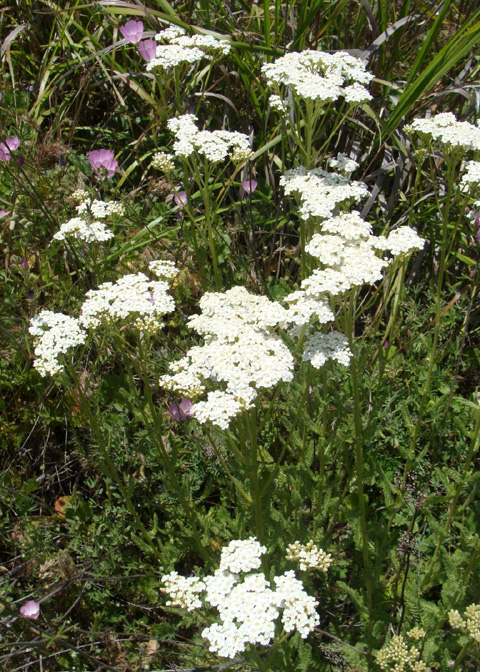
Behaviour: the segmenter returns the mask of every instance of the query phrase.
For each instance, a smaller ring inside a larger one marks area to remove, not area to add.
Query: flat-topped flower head
[[[330,173],[320,168],[309,170],[303,167],[287,171],[280,179],[280,184],[284,187],[285,195],[296,194],[300,202],[299,214],[302,219],[306,220],[312,217],[327,218],[331,217],[337,205],[346,202],[357,202],[368,195],[368,190],[364,183],[350,180],[344,176],[336,173]]]
[[[274,327],[286,319],[287,311],[278,303],[269,301],[266,297],[252,295],[244,287],[236,287],[223,293],[206,293],[200,301],[201,313],[190,318],[188,324],[206,339],[204,345],[191,348],[183,358],[170,365],[170,374],[161,377],[160,384],[166,388],[194,399],[205,392],[210,383],[216,388],[209,392],[206,400],[199,400],[194,403],[193,412],[197,421],[203,423],[208,421],[222,428],[227,428],[232,418],[251,406],[259,391],[273,386],[282,381],[291,381],[293,377],[293,356],[281,338],[273,331]]]
[[[343,334],[334,331],[327,334],[318,332],[308,337],[305,343],[303,356],[302,357],[303,361],[310,361],[313,367],[319,369],[329,360],[334,360],[343,365],[348,367],[352,353],[348,344],[348,339]]]
[[[319,51],[306,50],[302,52],[291,52],[271,63],[263,65],[262,70],[266,76],[267,83],[278,90],[282,87],[288,87],[297,98],[323,102],[330,102],[342,97],[348,102],[355,104],[370,100],[372,96],[364,86],[373,79],[373,75],[366,70],[363,61],[350,55],[346,52],[337,52],[333,54]]]
[[[228,54],[230,50],[230,43],[225,40],[219,40],[209,35],[200,35],[188,36],[182,28],[175,26],[171,26],[156,35],[155,39],[157,43],[154,56],[148,60],[147,71],[156,68],[168,69],[183,64],[194,64],[204,59],[211,60],[216,57]]]
[[[163,328],[162,316],[174,310],[174,299],[168,294],[169,284],[163,280],[153,281],[142,273],[125,275],[114,283],[106,282],[100,285],[98,289],[87,292],[85,301],[82,306],[80,322],[84,328],[96,328],[102,324],[109,325],[124,321],[131,327],[145,331],[152,334]]]
[[[302,582],[297,579],[293,571],[274,577],[272,584],[260,570],[261,557],[267,550],[253,537],[247,540],[233,541],[223,550],[219,568],[211,575],[206,576],[201,580],[196,577],[181,577],[175,571],[161,578],[171,599],[167,604],[183,607],[189,611],[202,608],[203,616],[207,607],[216,609],[218,621],[203,630],[201,635],[209,641],[209,650],[225,658],[233,658],[249,646],[268,646],[275,637],[276,623],[280,616],[284,629],[288,632],[297,631],[303,639],[319,624],[319,617],[315,609],[319,603],[305,592]]]
[[[86,243],[99,242],[103,242],[113,238],[114,234],[107,226],[105,222],[97,220],[104,220],[108,218],[116,218],[124,215],[124,208],[121,203],[114,201],[106,202],[96,199],[91,199],[86,191],[82,190],[77,190],[71,197],[79,203],[76,209],[78,216],[71,219],[61,225],[60,230],[52,236],[56,240],[62,241],[71,238],[79,239]]]
[[[480,149],[480,128],[466,121],[459,122],[453,113],[448,112],[438,114],[429,118],[417,118],[409,125],[404,127],[405,132],[417,133],[421,136],[434,141],[449,148],[460,148],[466,150],[476,150]]]
[[[317,569],[326,573],[333,561],[332,556],[321,549],[311,540],[306,544],[304,545],[297,541],[287,547],[286,559],[289,560],[298,562],[301,571],[305,571],[308,569]]]
[[[249,137],[243,133],[219,130],[215,131],[199,131],[196,124],[198,120],[195,115],[187,114],[167,121],[167,126],[176,138],[173,149],[175,154],[182,158],[188,158],[195,152],[213,163],[219,162],[229,157],[234,163],[243,162],[249,159],[252,154]]]
[[[56,313],[47,310],[32,318],[29,329],[29,333],[34,336],[36,341],[34,366],[42,376],[51,375],[56,375],[62,371],[63,367],[59,358],[70,349],[85,342],[87,335],[77,319],[68,316],[61,313]]]
[[[464,168],[464,172],[461,179],[460,183],[460,187],[462,191],[467,192],[477,189],[480,184],[480,161],[470,161],[465,164]]]

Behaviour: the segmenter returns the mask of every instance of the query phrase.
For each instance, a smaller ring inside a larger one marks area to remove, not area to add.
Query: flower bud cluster
[[[125,321],[128,326],[152,333],[156,332],[163,327],[162,316],[174,310],[174,299],[168,294],[169,284],[163,280],[151,281],[142,273],[123,276],[116,283],[108,282],[104,283],[97,289],[88,291],[80,312],[80,318],[76,319],[59,313],[44,311],[31,320],[29,331],[36,340],[34,367],[43,375],[56,375],[64,369],[59,360],[60,355],[65,354],[69,349],[85,342],[88,330],[95,330],[104,325],[116,325],[119,320]],[[177,271],[171,261],[157,260],[150,263],[150,270],[160,277],[173,278]]]
[[[404,127],[405,132],[412,133],[416,132],[421,136],[427,139],[431,139],[449,148],[460,148],[466,150],[476,150],[480,149],[480,128],[468,122],[459,122],[453,113],[448,112],[438,114],[430,118],[417,118],[409,125]]]
[[[470,636],[475,642],[480,643],[480,605],[476,604],[470,604],[465,610],[463,618],[457,610],[450,610],[448,616],[450,625],[454,628],[459,629]]]
[[[175,166],[171,158],[167,153],[160,151],[155,154],[152,159],[151,166],[156,169],[161,171],[167,174],[175,170]]]
[[[191,576],[182,583],[181,578],[174,572],[162,578],[166,591],[172,598],[168,604],[182,606],[190,611],[201,606],[199,595],[204,590],[204,602],[217,610],[220,621],[204,629],[201,634],[209,641],[209,649],[223,657],[233,658],[249,645],[269,646],[275,636],[276,622],[280,615],[283,628],[287,633],[296,630],[304,639],[319,624],[319,617],[315,609],[319,603],[305,592],[302,582],[297,579],[292,570],[274,578],[275,590],[263,573],[254,571],[261,567],[261,557],[267,550],[254,538],[242,541],[233,541],[222,551],[219,569],[201,581]]]
[[[373,79],[373,75],[366,71],[364,62],[346,52],[337,52],[333,54],[319,51],[307,50],[301,52],[291,52],[271,63],[265,64],[262,68],[268,84],[278,92],[284,87],[292,91],[294,95],[301,99],[311,100],[323,103],[334,101],[343,97],[347,102],[355,104],[370,100],[372,96],[363,85],[368,83]]]
[[[247,161],[252,154],[249,137],[242,133],[236,131],[232,132],[220,130],[214,131],[199,131],[196,125],[197,117],[191,113],[167,121],[167,127],[175,136],[176,140],[173,147],[175,155],[182,158],[188,158],[195,152],[212,162],[219,162],[229,157],[235,163]]]
[[[76,209],[78,216],[71,219],[60,227],[60,230],[52,237],[56,240],[64,240],[70,236],[88,243],[97,242],[102,242],[112,238],[114,234],[106,225],[103,221],[97,221],[113,217],[115,218],[124,215],[124,209],[122,204],[114,201],[108,202],[90,198],[87,192],[83,190],[76,190],[71,197],[79,203]]]
[[[193,412],[200,424],[209,421],[222,428],[227,428],[232,418],[251,406],[260,389],[271,388],[279,382],[292,380],[294,360],[288,348],[272,328],[286,320],[287,312],[279,303],[269,301],[266,297],[251,295],[244,287],[235,287],[223,293],[207,293],[200,300],[201,313],[190,318],[189,325],[205,338],[204,345],[191,348],[183,358],[170,365],[170,374],[161,377],[160,384],[189,398],[194,398],[207,391],[207,384],[212,383],[223,387],[209,392],[207,400],[194,403]]]
[[[299,562],[300,571],[305,571],[308,569],[319,569],[320,571],[327,572],[333,561],[332,556],[321,549],[311,540],[307,544],[303,545],[298,541],[288,545],[287,550],[286,559]]]
[[[420,660],[420,650],[415,646],[409,646],[402,635],[394,635],[386,646],[376,654],[377,661],[381,669],[396,672],[428,672],[428,668],[424,662]]]
[[[224,40],[219,40],[209,35],[198,35],[188,36],[183,29],[177,26],[171,26],[156,35],[155,40],[159,43],[156,48],[156,52],[155,57],[148,61],[146,68],[149,71],[157,67],[168,69],[181,64],[193,64],[198,62],[203,59],[207,59],[211,60],[215,55],[227,55],[230,50],[230,45],[228,41]]]

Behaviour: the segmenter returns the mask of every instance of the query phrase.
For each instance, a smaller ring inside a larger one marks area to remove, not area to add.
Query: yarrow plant
[[[77,211],[78,216],[73,218],[61,225],[60,230],[52,237],[56,240],[62,241],[71,238],[79,239],[87,243],[98,242],[102,242],[111,239],[114,235],[112,231],[107,227],[104,221],[97,221],[109,218],[120,218],[124,213],[124,209],[123,205],[116,201],[105,202],[101,200],[90,198],[89,194],[83,190],[77,190],[71,197],[78,202]]]
[[[382,650],[378,652],[376,657],[379,665],[382,670],[393,670],[396,672],[429,672],[429,668],[421,659],[421,654],[419,648],[411,642],[409,644],[402,635],[394,635],[386,646]],[[425,631],[419,628],[414,628],[407,633],[407,638],[411,640],[416,640],[423,639],[426,635]]]
[[[286,559],[292,561],[298,562],[301,571],[305,571],[309,569],[317,569],[326,573],[333,562],[332,556],[321,549],[311,540],[306,544],[302,544],[298,541],[288,545],[287,550]]]
[[[480,128],[468,122],[459,122],[453,113],[447,112],[438,114],[430,118],[417,118],[410,124],[404,127],[405,131],[411,133],[417,133],[422,137],[428,140],[432,140],[447,148],[465,150],[476,150],[480,149]]]
[[[171,26],[154,36],[157,44],[154,58],[148,59],[147,70],[149,71],[158,68],[166,69],[173,68],[181,64],[194,64],[203,59],[212,59],[216,56],[228,55],[231,46],[227,40],[219,40],[209,35],[198,35],[188,36],[183,29],[177,26]]]
[[[267,548],[260,545],[255,537],[243,541],[235,540],[222,550],[219,568],[212,574],[200,579],[196,577],[181,577],[175,571],[161,578],[166,592],[171,598],[166,605],[177,606],[191,611],[202,608],[202,594],[204,605],[216,608],[220,620],[202,631],[202,636],[208,640],[210,651],[226,658],[232,658],[256,645],[269,646],[277,635],[281,639],[282,633],[276,622],[280,618],[283,631],[287,633],[296,631],[305,639],[319,623],[320,619],[316,611],[318,602],[306,593],[302,582],[296,578],[294,571],[288,571],[268,581],[263,573],[257,571],[261,566],[261,558]]]
[[[197,126],[197,116],[190,114],[185,114],[177,118],[168,121],[167,126],[176,138],[173,148],[175,156],[182,158],[188,158],[196,152],[201,156],[214,163],[222,161],[228,157],[235,163],[247,161],[252,154],[249,138],[244,134],[236,131],[232,132],[220,130],[214,131],[200,131]]]
[[[166,280],[151,280],[143,273],[125,275],[115,282],[105,282],[97,289],[88,291],[82,305],[79,319],[45,310],[31,320],[29,331],[36,341],[34,365],[42,376],[59,374],[64,368],[60,361],[59,357],[75,346],[85,343],[88,333],[93,333],[101,327],[110,328],[124,323],[129,327],[152,335],[163,328],[163,315],[174,310],[174,299],[168,294],[169,286]],[[150,263],[150,271],[160,278],[172,279],[177,274],[173,263],[166,260],[157,260]]]
[[[270,388],[281,380],[290,381],[293,377],[293,358],[285,343],[274,333],[273,327],[286,318],[286,311],[280,304],[269,301],[266,297],[250,295],[244,287],[235,287],[224,293],[206,293],[200,301],[201,314],[190,318],[189,325],[205,338],[205,345],[192,347],[184,358],[170,365],[171,374],[162,377],[159,382],[167,389],[195,398],[207,392],[208,400],[195,402],[192,410],[196,419],[201,423],[209,421],[225,429],[232,418],[251,406],[260,389]],[[220,390],[208,391],[208,387],[211,383],[223,386]]]
[[[297,146],[306,169],[314,168],[317,151],[313,146],[314,140],[327,116],[322,114],[326,106],[340,99],[348,104],[348,109],[365,102],[369,101],[372,97],[366,87],[373,78],[372,74],[367,71],[363,61],[345,52],[328,53],[320,51],[307,50],[302,52],[291,52],[273,62],[263,65],[262,70],[269,86],[273,91],[269,100],[271,108],[279,113],[284,122],[290,130],[290,134]],[[303,121],[303,130],[299,123]]]

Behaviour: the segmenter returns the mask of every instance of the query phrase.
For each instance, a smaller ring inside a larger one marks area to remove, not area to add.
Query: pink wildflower
[[[244,193],[248,195],[252,194],[256,189],[258,185],[257,181],[253,179],[248,179],[250,180],[245,180],[241,182],[242,188]]]
[[[16,136],[12,136],[14,137],[6,138],[5,143],[0,141],[0,160],[9,161],[11,157],[11,152],[17,149],[20,145],[20,139]]]
[[[182,207],[186,205],[187,203],[187,196],[186,191],[181,191],[177,193],[176,193],[174,197],[174,201],[176,205]]]
[[[99,150],[93,150],[88,154],[88,159],[93,169],[97,175],[100,175],[100,169],[105,169],[109,178],[113,176],[118,166],[118,162],[114,159],[114,155],[112,151],[108,149],[103,148]]]
[[[26,618],[35,619],[39,618],[40,612],[40,604],[34,600],[29,600],[20,609],[20,614]]]
[[[130,20],[120,27],[120,31],[123,37],[129,42],[134,43],[138,43],[141,39],[143,35],[144,29],[144,25],[142,21]]]
[[[183,397],[179,403],[172,403],[169,407],[169,411],[173,419],[177,421],[187,420],[193,417],[192,405],[191,401]]]
[[[145,61],[150,61],[156,57],[157,44],[154,40],[148,39],[150,40],[145,40],[141,41],[138,45],[138,49],[140,54]]]

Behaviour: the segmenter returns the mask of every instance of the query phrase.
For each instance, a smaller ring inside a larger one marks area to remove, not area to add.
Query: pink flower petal
[[[138,49],[140,54],[145,61],[149,61],[153,60],[156,56],[157,44],[154,40],[148,39],[150,40],[145,40],[141,41],[138,45]]]
[[[134,43],[138,43],[141,39],[143,35],[144,29],[144,25],[142,21],[130,20],[120,27],[120,31],[123,37],[128,41]]]
[[[21,607],[19,611],[21,615],[25,617],[25,618],[36,619],[40,616],[40,604],[34,600],[28,600],[26,604]]]

